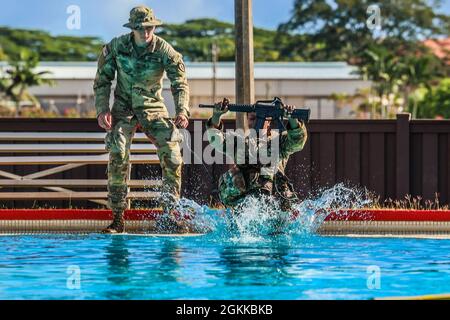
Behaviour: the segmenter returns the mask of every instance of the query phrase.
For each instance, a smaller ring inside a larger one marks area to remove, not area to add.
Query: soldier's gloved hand
[[[108,112],[103,112],[100,114],[99,115],[97,119],[98,120],[98,124],[99,126],[107,131],[111,131],[112,127],[112,117],[111,112],[107,111]]]
[[[222,115],[228,112],[228,106],[230,103],[228,98],[223,98],[223,99],[221,102],[215,103],[214,111],[213,112],[217,114]]]
[[[178,128],[182,128],[183,129],[187,127],[189,123],[189,121],[187,117],[185,115],[181,114],[179,115],[177,115],[177,116],[174,123]]]
[[[285,107],[288,113],[292,113],[294,111],[295,107],[294,105],[286,105],[283,107]]]
[[[301,126],[303,122],[291,117],[290,116],[295,109],[296,107],[293,105],[284,105],[284,107],[288,115],[288,119],[290,127],[291,128],[298,128],[300,124]]]
[[[220,123],[220,120],[221,116],[228,112],[229,99],[225,98],[220,102],[215,104],[214,111],[213,109],[212,123],[216,125]]]

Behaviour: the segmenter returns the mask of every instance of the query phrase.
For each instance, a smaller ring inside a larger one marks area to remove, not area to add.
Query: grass
[[[363,209],[382,209],[405,210],[440,210],[445,211],[450,209],[448,204],[442,205],[439,199],[439,194],[435,193],[435,200],[425,200],[420,196],[407,195],[401,200],[394,200],[390,198],[380,202],[380,196],[375,195],[370,193],[366,193],[366,197],[370,200],[371,204]],[[33,209],[37,210],[42,209],[87,209],[82,207],[78,208],[70,204],[67,208],[60,208],[50,205],[46,205],[37,207],[34,202],[28,209]],[[155,209],[155,207],[148,207],[138,204],[132,205],[132,209]],[[224,207],[218,204],[212,207],[212,209],[223,209]],[[0,205],[0,209],[16,209],[14,208],[9,208],[4,205]],[[91,209],[106,209],[106,207],[99,206],[99,207]]]
[[[406,195],[404,199],[400,200],[394,200],[390,198],[387,199],[382,202],[379,201],[379,197],[373,200],[373,206],[370,206],[369,209],[386,209],[409,210],[449,210],[449,205],[441,205],[439,198],[439,194],[435,193],[435,200],[425,200],[420,196],[416,196]]]

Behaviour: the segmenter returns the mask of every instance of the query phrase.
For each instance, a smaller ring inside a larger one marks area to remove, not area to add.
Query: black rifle
[[[264,100],[258,101],[254,104],[228,104],[227,107],[229,111],[236,112],[255,112],[257,120],[254,129],[258,131],[263,128],[265,120],[272,119],[275,122],[280,133],[286,130],[286,128],[283,123],[283,119],[287,117],[295,118],[305,123],[309,123],[310,109],[294,109],[291,113],[285,107],[281,99],[276,97],[272,100]],[[215,105],[208,105],[200,104],[199,108],[215,108]]]

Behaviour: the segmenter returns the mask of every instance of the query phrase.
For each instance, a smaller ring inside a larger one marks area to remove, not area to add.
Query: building
[[[439,58],[443,60],[448,64],[450,64],[450,37],[446,37],[448,38],[440,39],[428,39],[423,42],[423,44],[427,47]]]
[[[353,105],[341,106],[332,99],[332,94],[344,94],[353,95],[360,89],[370,87],[370,82],[362,80],[356,73],[357,69],[342,62],[322,62],[288,63],[255,63],[255,94],[257,100],[270,99],[277,96],[283,99],[286,103],[298,106],[311,108],[312,118],[350,118]],[[38,66],[38,71],[51,71],[48,77],[54,80],[54,86],[44,86],[31,88],[30,92],[40,100],[44,108],[57,109],[61,112],[68,108],[75,108],[82,112],[94,111],[92,87],[96,72],[96,62],[43,62]],[[227,97],[234,102],[235,80],[234,62],[219,62],[214,72],[213,63],[187,63],[186,67],[191,91],[191,104],[194,115],[202,115],[194,107],[201,103],[208,104],[213,102],[214,95],[219,100],[223,97]],[[169,79],[165,79],[163,94],[170,112],[174,114],[174,106],[170,91]],[[215,81],[216,92],[213,91]]]

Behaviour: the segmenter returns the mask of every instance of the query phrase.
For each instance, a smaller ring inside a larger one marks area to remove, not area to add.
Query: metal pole
[[[219,49],[216,43],[213,43],[211,49],[212,53],[213,73],[212,86],[213,100],[211,100],[215,103],[216,103],[217,95],[217,83],[216,85],[217,79],[217,65],[218,59]]]
[[[253,27],[252,4],[252,0],[235,0],[235,35],[236,53],[235,57],[236,65],[235,69],[236,87],[236,102],[239,104],[248,104],[254,102],[254,63],[253,40]],[[236,128],[247,129],[248,125],[246,115],[245,113],[237,113],[236,118]]]

